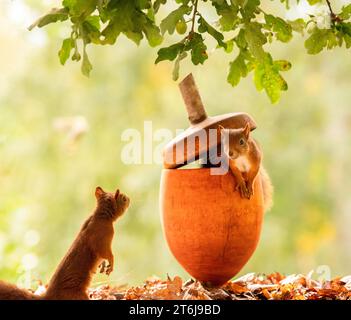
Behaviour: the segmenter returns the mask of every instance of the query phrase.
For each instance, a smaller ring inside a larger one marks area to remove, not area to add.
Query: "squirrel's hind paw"
[[[109,265],[108,265],[106,269],[106,275],[110,275],[108,274],[112,273],[113,269],[113,266]]]

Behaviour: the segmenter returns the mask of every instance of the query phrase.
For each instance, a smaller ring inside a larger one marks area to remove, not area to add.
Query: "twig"
[[[328,6],[330,13],[331,19],[333,23],[336,22],[340,22],[341,20],[334,12],[332,8],[331,4],[329,0],[326,0],[326,2]]]
[[[191,29],[190,34],[194,33],[195,23],[196,13],[197,15],[198,0],[195,0],[194,3],[194,7],[192,19],[191,21],[192,21]]]
[[[333,11],[332,6],[331,8],[331,4],[329,0],[326,0],[326,2],[328,6],[332,17],[335,17],[336,16],[334,12]]]

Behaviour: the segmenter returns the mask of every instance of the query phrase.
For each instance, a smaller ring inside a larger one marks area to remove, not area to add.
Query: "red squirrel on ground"
[[[236,190],[239,191],[242,198],[250,199],[254,192],[253,187],[254,182],[257,175],[260,174],[262,183],[265,211],[270,209],[272,202],[273,188],[268,174],[261,163],[262,159],[262,152],[257,141],[250,137],[250,126],[248,122],[244,128],[234,129],[227,129],[220,125],[218,126],[223,142],[223,150],[225,154],[228,157],[229,167],[235,178],[237,183]]]
[[[111,248],[114,231],[113,223],[125,212],[128,207],[130,202],[129,198],[118,190],[114,193],[105,192],[101,187],[97,187],[95,193],[97,201],[97,207],[91,216],[86,220],[72,245],[63,259],[57,268],[48,285],[47,290],[43,296],[38,296],[7,283],[0,282],[0,300],[21,300],[34,299],[57,300],[85,300],[89,299],[87,292],[89,286],[92,278],[98,267],[100,268],[100,272],[108,275],[114,270],[114,256]],[[107,259],[108,265],[104,264]]]

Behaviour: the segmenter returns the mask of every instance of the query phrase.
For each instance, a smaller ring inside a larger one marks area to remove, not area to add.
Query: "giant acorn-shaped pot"
[[[234,113],[213,117],[207,117],[191,74],[181,82],[180,87],[187,109],[191,126],[181,135],[172,140],[164,149],[164,167],[161,178],[160,191],[160,204],[161,216],[165,238],[173,255],[186,271],[194,278],[212,286],[220,286],[237,274],[247,262],[253,253],[259,240],[263,217],[263,197],[260,176],[256,177],[254,185],[254,195],[249,199],[243,199],[235,189],[236,182],[234,177],[230,171],[221,175],[215,174],[208,168],[183,169],[179,167],[195,159],[200,158],[212,148],[217,147],[220,143],[220,139],[214,143],[207,140],[207,144],[201,146],[198,139],[191,139],[199,130],[217,129],[218,123],[228,128],[243,128],[248,121],[252,130],[256,128],[256,124],[249,115],[242,113]],[[186,148],[180,152],[176,152],[178,147],[185,144]]]
[[[211,175],[208,168],[200,169],[165,169],[162,174],[161,183],[161,206],[163,225],[165,236],[170,249],[174,256],[187,272],[198,280],[215,285],[220,285],[229,280],[239,272],[254,252],[260,236],[263,214],[263,202],[260,178],[256,178],[254,188],[254,195],[250,200],[241,198],[238,192],[234,191],[235,183],[233,175],[229,173],[222,175]]]

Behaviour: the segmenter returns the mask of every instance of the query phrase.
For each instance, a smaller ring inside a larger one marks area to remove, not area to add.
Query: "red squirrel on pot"
[[[0,282],[0,300],[6,299],[11,300],[43,299],[50,300],[85,300],[89,299],[87,291],[94,273],[100,268],[100,272],[108,275],[114,270],[114,257],[111,246],[114,233],[113,223],[125,212],[128,207],[130,202],[129,198],[118,190],[114,193],[106,192],[100,187],[96,187],[95,194],[97,201],[97,206],[94,212],[84,223],[75,240],[57,268],[48,285],[48,288],[43,296],[38,296],[10,284],[4,282]],[[108,265],[104,262],[107,261]]]
[[[240,194],[242,198],[250,199],[254,192],[253,186],[256,176],[260,174],[263,192],[265,210],[269,210],[272,204],[273,188],[268,174],[262,165],[262,152],[257,141],[254,140],[250,135],[250,125],[248,122],[244,128],[234,129],[227,129],[220,125],[218,126],[222,139],[224,154],[228,157],[229,167],[236,180],[236,189]]]

